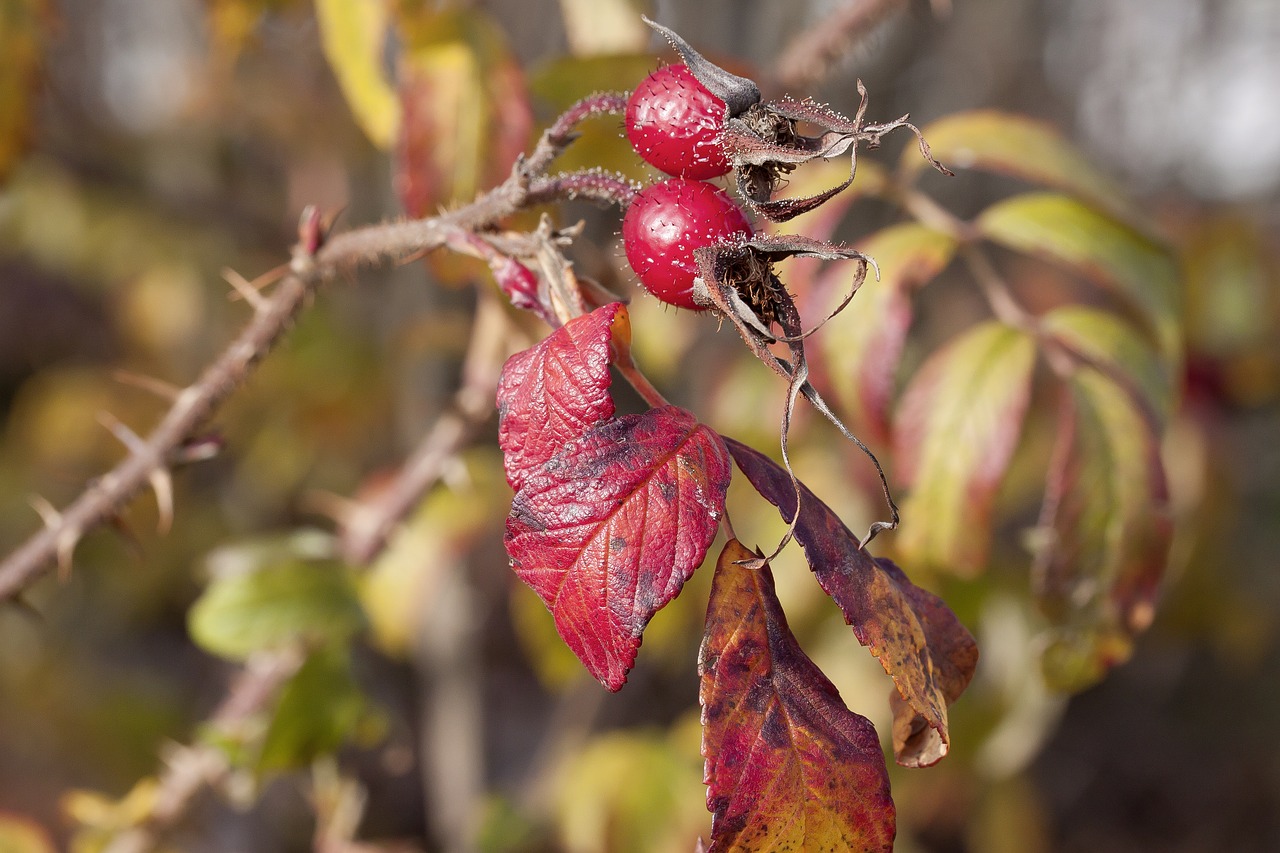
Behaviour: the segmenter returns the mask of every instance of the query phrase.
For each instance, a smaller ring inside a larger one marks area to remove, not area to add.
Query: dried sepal
[[[873,523],[864,539],[864,545],[882,530],[895,528],[900,518],[882,467],[870,449],[843,424],[808,380],[809,372],[803,340],[819,326],[805,331],[793,299],[773,269],[774,262],[791,257],[811,257],[823,260],[855,260],[858,269],[841,303],[822,323],[846,307],[865,279],[868,267],[875,262],[850,247],[795,235],[759,236],[747,241],[721,243],[695,251],[699,272],[693,286],[693,300],[730,320],[753,353],[789,384],[781,429],[781,450],[784,464],[794,483],[799,507],[800,486],[789,461],[788,440],[791,420],[798,398],[803,395],[827,419],[871,459],[879,477],[892,518]],[[762,565],[778,553],[792,537],[795,518],[774,553],[758,562]],[[769,346],[782,342],[790,354],[786,360],[775,355]]]
[[[761,93],[754,81],[733,74],[709,61],[672,30],[643,16],[642,20],[667,40],[680,56],[696,79],[712,93],[725,102],[727,110],[726,118],[731,118],[744,112],[761,101]]]

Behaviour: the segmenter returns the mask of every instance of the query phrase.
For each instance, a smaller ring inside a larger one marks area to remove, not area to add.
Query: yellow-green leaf
[[[1070,266],[1116,293],[1138,312],[1142,322],[1152,331],[1164,357],[1178,360],[1181,350],[1180,315],[1177,266],[1168,251],[1135,230],[1071,198],[1053,193],[1035,193],[1016,196],[989,207],[976,221],[984,236],[1009,248]]]
[[[1171,537],[1167,489],[1157,438],[1128,393],[1099,372],[1083,367],[1071,378],[1060,414],[1058,440],[1048,478],[1034,578],[1038,601],[1055,626],[1048,639],[1043,661],[1047,682],[1060,689],[1079,690],[1099,680],[1111,666],[1124,661],[1131,654],[1133,636],[1148,626],[1154,614],[1154,599],[1166,565]]]
[[[401,121],[401,105],[394,86],[385,73],[384,56],[390,20],[387,0],[315,0],[317,18],[321,32],[323,50],[357,122],[373,144],[384,150],[390,149],[397,137]]]
[[[911,491],[902,509],[903,522],[897,539],[904,560],[971,577],[984,569],[990,540],[990,516],[995,495],[1020,435],[1029,396],[1035,349],[1034,341],[1022,332],[994,321],[975,326],[931,356],[910,382],[898,410],[894,426],[895,468]]]
[[[847,310],[831,321],[825,334],[819,334],[819,363],[851,427],[872,445],[887,442],[889,435],[889,411],[898,364],[911,320],[910,291],[934,278],[949,262],[955,250],[954,238],[918,224],[907,223],[886,228],[861,241],[858,248],[876,261],[880,271],[879,279],[867,278]],[[818,292],[825,295],[840,292],[849,273],[835,264],[819,276]]]
[[[313,551],[315,537],[297,536],[280,543],[222,548],[208,558],[214,577],[192,608],[188,619],[191,637],[208,652],[238,661],[261,649],[276,648],[296,642],[329,642],[345,640],[364,627],[365,617],[357,598],[354,581],[346,567]]]
[[[1172,366],[1163,360],[1133,326],[1112,313],[1085,306],[1065,306],[1046,314],[1042,319],[1042,331],[1068,350],[1087,359],[1096,367],[1121,380],[1161,422],[1166,422],[1172,413],[1175,385]]]
[[[935,157],[952,169],[975,169],[1008,175],[1061,190],[1077,196],[1126,219],[1133,217],[1132,207],[1114,188],[1115,184],[1099,171],[1051,125],[1020,115],[993,110],[980,110],[950,115],[928,125],[922,131]],[[902,153],[901,168],[908,177],[924,170],[928,165],[912,145]]]

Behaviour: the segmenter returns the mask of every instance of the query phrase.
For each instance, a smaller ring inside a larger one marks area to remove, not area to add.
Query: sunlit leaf
[[[26,148],[31,136],[34,117],[33,113],[44,39],[44,23],[50,15],[46,0],[4,0],[0,5],[0,55],[4,67],[0,77],[0,182],[5,179]]]
[[[1030,395],[1035,342],[1022,332],[994,321],[973,327],[932,355],[913,377],[901,400],[894,422],[895,472],[912,491],[902,509],[903,521],[897,542],[905,559],[969,577],[984,570],[990,541],[991,512],[993,500],[1018,440]]]
[[[893,680],[904,703],[894,702],[894,748],[898,763],[908,766],[926,766],[940,760],[949,751],[947,704],[957,700],[972,679],[979,653],[972,636],[938,597],[915,586],[895,564],[883,558],[873,558],[834,513],[807,488],[801,487],[801,506],[794,533],[821,587],[837,603],[859,642],[873,653]],[[759,493],[776,506],[783,517],[790,520],[796,512],[796,493],[790,475],[781,466],[744,444],[725,438],[731,456]]]
[[[573,319],[535,346],[511,357],[503,368],[498,388],[499,436],[507,478],[513,489],[519,489],[526,479],[571,440],[579,437],[591,426],[614,415],[614,404],[609,394],[610,378],[609,370],[610,350],[616,335],[624,345],[630,338],[629,314],[624,304],[612,303]]]
[[[1064,306],[1045,315],[1042,319],[1041,331],[1065,348],[1089,360],[1091,364],[1107,371],[1113,378],[1120,377],[1162,423],[1171,416],[1174,399],[1174,380],[1171,367],[1160,359],[1156,352],[1134,327],[1111,313],[1084,306]]]
[[[352,736],[366,711],[366,699],[354,681],[349,653],[346,649],[325,649],[312,654],[284,688],[273,712],[256,765],[259,773],[305,767],[318,757],[331,753]]]
[[[852,429],[871,445],[887,442],[889,433],[889,411],[899,361],[912,316],[909,296],[912,290],[935,277],[948,264],[956,246],[953,238],[918,224],[900,224],[874,233],[857,247],[876,261],[880,271],[880,280],[870,279],[861,287],[854,301],[817,338],[821,368]],[[827,294],[843,290],[843,282],[835,275],[842,272],[834,267],[821,275],[818,292]]]
[[[365,618],[357,598],[353,578],[339,562],[305,553],[302,545],[295,549],[287,543],[273,548],[242,546],[222,548],[208,559],[214,578],[190,610],[188,621],[192,638],[207,651],[231,659],[243,659],[258,650],[284,646],[298,641],[317,642],[346,640],[364,626]]]
[[[413,216],[433,214],[440,205],[473,198],[478,191],[499,182],[509,174],[512,163],[527,145],[532,129],[532,117],[522,73],[499,28],[476,9],[457,9],[435,12],[414,4],[401,7],[400,23],[404,41],[398,68],[399,90],[403,114],[398,144],[397,188],[404,207]]]
[[[991,110],[980,110],[947,116],[921,129],[934,155],[952,169],[977,169],[1008,175],[1070,193],[1113,213],[1131,215],[1131,206],[1115,188],[1115,182],[1101,173],[1051,125],[1020,115]],[[912,146],[902,153],[901,168],[908,177],[924,170],[927,165]]]
[[[1037,598],[1056,626],[1043,658],[1047,680],[1061,689],[1080,689],[1100,679],[1110,667],[1129,658],[1133,635],[1147,628],[1154,615],[1154,603],[1166,564],[1171,537],[1166,481],[1156,436],[1128,393],[1103,375],[1084,367],[1071,378],[1061,411],[1057,444],[1049,476],[1041,522],[1041,540],[1034,575]]]
[[[1169,252],[1138,232],[1069,197],[1050,193],[1036,193],[1016,196],[988,207],[976,221],[983,234],[1001,245],[1070,266],[1115,292],[1139,313],[1140,319],[1153,333],[1165,358],[1180,358],[1181,346],[1177,268]]]
[[[388,3],[345,0],[314,0],[325,55],[357,122],[373,144],[384,150],[390,149],[397,137],[401,121],[401,104],[394,85],[387,77],[385,59],[390,19]]]
[[[776,594],[770,568],[749,569],[734,563],[757,557],[734,539],[725,546],[716,567],[699,662],[707,804],[713,815],[710,851],[830,850],[835,851],[890,851],[897,828],[884,755],[874,728],[868,720],[848,710],[833,684],[801,650],[790,630]]]
[[[507,525],[506,543],[514,571],[539,594],[552,613],[561,636],[597,679],[612,691],[621,688],[635,659],[644,629],[653,615],[673,598],[701,562],[717,530],[731,471],[722,440],[688,413],[672,406],[601,422],[581,438],[570,442],[536,473],[528,477],[515,496]]]
[[[565,32],[572,52],[579,56],[616,54],[642,51],[647,45],[651,32],[636,13],[636,6],[629,0],[561,0],[560,6]]]

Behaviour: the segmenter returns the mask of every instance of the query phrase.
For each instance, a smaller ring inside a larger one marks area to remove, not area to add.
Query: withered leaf
[[[939,760],[949,751],[947,704],[955,701],[967,687],[977,665],[978,649],[970,633],[938,597],[915,586],[891,560],[873,558],[831,509],[800,484],[800,508],[793,533],[820,585],[836,602],[860,643],[872,651],[892,678],[903,701],[895,704],[894,745],[897,762],[906,766],[927,766]],[[784,520],[795,516],[796,494],[791,475],[771,459],[736,441],[725,438],[730,454],[756,490],[777,507]]]

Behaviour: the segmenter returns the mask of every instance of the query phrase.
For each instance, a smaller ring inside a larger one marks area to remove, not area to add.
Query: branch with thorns
[[[170,527],[173,516],[171,470],[184,464],[210,457],[220,444],[201,433],[216,411],[247,380],[261,360],[273,349],[321,285],[341,273],[462,245],[461,233],[476,238],[469,244],[473,253],[505,239],[492,231],[515,212],[548,202],[579,198],[626,205],[637,190],[628,179],[597,170],[550,175],[546,169],[574,138],[573,126],[585,117],[625,107],[624,96],[598,93],[575,104],[546,131],[530,154],[517,160],[508,179],[470,203],[434,217],[381,223],[333,235],[314,207],[304,211],[290,262],[251,281],[231,270],[224,274],[234,295],[254,311],[248,324],[188,387],[176,388],[156,378],[130,376],[124,381],[155,391],[170,400],[170,408],[145,438],[109,414],[100,418],[128,449],[124,460],[92,482],[66,508],[58,509],[40,495],[30,500],[45,525],[0,562],[0,601],[19,601],[24,589],[56,565],[64,580],[70,571],[75,548],[84,535],[104,523],[117,522],[124,507],[149,486],[158,499],[161,533]],[[573,234],[544,228],[521,239],[536,260],[541,252],[543,266],[570,269],[559,250]],[[561,323],[585,309],[582,296],[558,294],[551,317]],[[483,255],[494,269],[500,263],[520,264],[510,255],[495,249]],[[463,420],[478,418],[467,405]],[[561,271],[558,292],[569,287]]]

